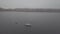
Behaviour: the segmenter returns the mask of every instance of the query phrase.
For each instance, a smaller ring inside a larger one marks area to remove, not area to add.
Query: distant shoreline
[[[23,11],[0,11],[1,12],[25,12]],[[49,13],[60,13],[60,12],[46,12]],[[44,13],[45,13],[45,12],[44,11]]]
[[[0,8],[0,12],[60,12],[60,9],[32,9],[26,8],[28,9],[23,8],[22,10],[22,8],[10,9],[4,9]]]

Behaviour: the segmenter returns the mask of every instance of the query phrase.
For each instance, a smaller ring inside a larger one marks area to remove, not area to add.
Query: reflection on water
[[[24,27],[25,25],[24,30],[24,31],[31,32],[32,32],[31,28],[32,28],[31,24],[25,24]]]
[[[0,33],[3,34],[59,34],[60,32],[60,13],[55,13],[41,12],[0,12]],[[32,32],[25,32],[24,29],[24,24],[25,24],[28,23],[32,24]]]

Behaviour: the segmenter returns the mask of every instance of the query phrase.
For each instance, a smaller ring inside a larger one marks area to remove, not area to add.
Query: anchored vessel
[[[25,24],[24,27],[24,31],[27,31],[31,32],[33,30],[31,29],[32,25],[30,24]]]

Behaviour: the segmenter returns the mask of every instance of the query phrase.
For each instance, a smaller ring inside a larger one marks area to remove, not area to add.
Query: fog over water
[[[0,7],[7,9],[10,8],[49,8],[60,9],[60,0],[0,0]]]
[[[0,34],[60,34],[60,13],[55,13],[41,12],[0,12]],[[25,24],[28,23],[32,24],[32,32],[25,32],[24,29],[24,24]],[[16,23],[17,23],[17,24],[16,25]]]
[[[5,12],[7,11],[3,12],[1,10],[0,15],[0,34],[60,34],[60,13],[56,13],[55,11],[55,13],[51,13],[50,11],[50,13],[46,12],[15,12],[13,11],[9,12],[10,11]],[[0,0],[0,8],[10,9],[21,8],[32,8],[30,9],[35,8],[33,9],[38,8],[44,8],[42,9],[46,8],[44,9],[48,8],[46,9],[50,8],[55,9],[60,9],[60,0]],[[24,24],[25,24],[28,23],[32,24],[32,32],[25,32],[24,29]]]

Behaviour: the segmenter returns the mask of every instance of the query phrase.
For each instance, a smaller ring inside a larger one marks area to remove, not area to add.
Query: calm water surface
[[[0,12],[0,34],[60,34],[60,13],[55,13],[41,12]],[[32,32],[25,32],[24,29],[24,24],[25,24],[28,23],[32,24]],[[16,23],[17,23],[17,24],[16,25]]]

